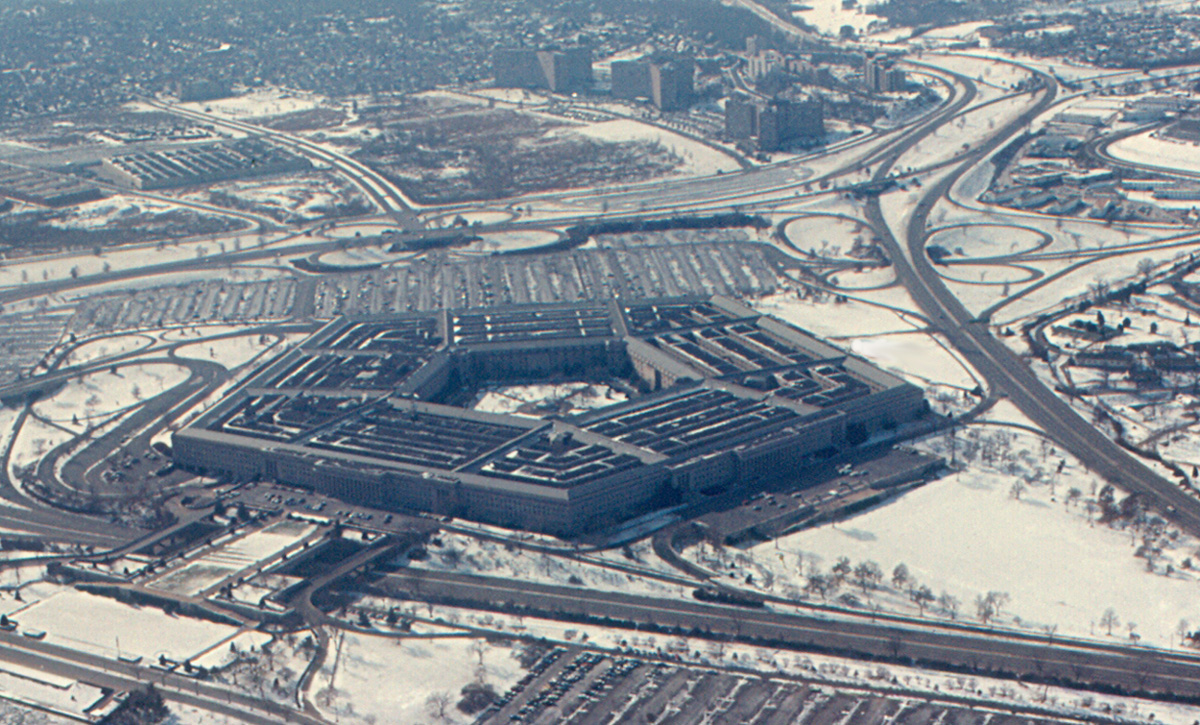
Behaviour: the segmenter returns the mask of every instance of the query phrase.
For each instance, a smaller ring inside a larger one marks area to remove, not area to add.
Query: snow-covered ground
[[[478,539],[461,534],[444,532],[437,537],[441,542],[441,547],[431,544],[428,548],[428,558],[416,561],[401,559],[407,566],[417,569],[475,572],[488,576],[546,583],[563,586],[576,586],[613,591],[625,591],[658,596],[686,594],[688,590],[678,585],[605,567],[597,563],[588,563],[570,558],[516,548],[511,549],[504,544]]]
[[[851,351],[890,371],[927,385],[938,383],[971,391],[982,379],[977,379],[944,339],[921,331],[877,337],[866,337],[853,340],[850,346]]]
[[[353,633],[338,634],[335,651],[315,677],[311,694],[313,701],[329,719],[344,723],[408,723],[431,722],[439,718],[429,699],[444,695],[448,700],[443,723],[469,723],[474,719],[455,708],[464,686],[479,681],[503,693],[524,674],[511,645],[467,636],[430,638],[412,637],[397,639]]]
[[[70,440],[74,436],[64,429],[45,424],[31,417],[27,417],[18,433],[14,442],[10,458],[10,470],[15,471],[19,468],[23,468],[38,461],[48,452],[55,447]]]
[[[117,658],[118,652],[123,656],[141,656],[148,662],[157,660],[160,655],[181,661],[192,657],[233,636],[238,630],[233,626],[182,616],[170,616],[155,608],[140,608],[72,589],[61,589],[57,593],[9,616],[19,622],[20,630],[46,632],[45,642],[106,657]]]
[[[965,468],[903,495],[898,499],[848,519],[788,536],[738,553],[705,546],[687,550],[690,557],[714,570],[736,572],[738,580],[751,572],[757,585],[778,594],[801,596],[813,571],[828,573],[839,557],[847,557],[854,566],[869,560],[878,563],[885,575],[882,589],[863,591],[848,581],[839,593],[852,593],[859,602],[875,602],[885,609],[917,614],[919,608],[891,583],[892,570],[903,562],[916,581],[929,587],[936,597],[945,592],[962,604],[957,616],[977,621],[975,599],[995,590],[1010,597],[993,623],[1042,631],[1052,627],[1060,635],[1108,639],[1107,629],[1098,622],[1110,607],[1120,620],[1111,637],[1129,640],[1129,622],[1143,643],[1166,648],[1177,645],[1179,621],[1196,618],[1194,603],[1198,576],[1189,560],[1200,543],[1169,527],[1151,537],[1159,552],[1148,560],[1134,556],[1147,533],[1129,526],[1100,524],[1096,499],[1106,483],[1077,462],[1029,431],[987,425],[970,427],[957,433],[954,456]],[[950,457],[948,438],[940,436],[925,441],[921,446]],[[935,601],[926,611],[926,616],[945,617],[946,613]]]
[[[943,386],[971,391],[981,381],[968,365],[964,363],[946,341],[925,331],[921,319],[902,311],[869,304],[852,299],[845,302],[817,301],[813,296],[803,300],[790,290],[752,301],[759,311],[774,315],[843,347],[930,390]]]
[[[886,23],[885,18],[867,13],[863,8],[865,4],[858,4],[848,9],[841,0],[807,0],[799,9],[793,10],[792,15],[797,19],[818,29],[821,33],[829,35],[838,35],[843,26],[850,26],[858,33],[865,33],[872,23]]]
[[[778,293],[751,300],[751,304],[760,312],[775,316],[823,338],[842,338],[863,335],[874,335],[892,332],[908,332],[915,326],[906,320],[907,316],[901,312],[852,300],[844,302],[820,301],[811,296],[801,299],[794,290],[785,290]]]
[[[500,251],[500,252],[534,248],[548,245],[558,240],[559,236],[553,232],[538,230],[504,232],[492,233],[483,235],[482,248],[487,251]]]
[[[537,618],[492,613],[454,607],[407,604],[399,608],[405,615],[441,620],[456,625],[534,637],[562,644],[584,644],[612,651],[638,650],[678,656],[683,663],[705,667],[730,667],[758,672],[763,676],[779,675],[800,676],[830,686],[866,686],[884,692],[894,687],[989,698],[998,703],[1025,703],[1048,707],[1086,721],[1091,713],[1127,713],[1138,718],[1177,725],[1190,725],[1200,714],[1200,708],[1123,698],[1113,698],[1061,688],[1031,688],[996,679],[939,674],[928,670],[895,666],[875,666],[860,661],[685,637],[645,634],[635,630],[575,624]],[[387,610],[391,600],[366,600],[362,604]],[[418,624],[413,627],[425,631],[426,625]]]
[[[325,105],[327,100],[315,94],[278,88],[269,87],[254,90],[235,97],[201,102],[195,102],[180,104],[181,108],[196,112],[206,112],[232,119],[245,120],[309,110]],[[133,104],[132,109],[157,110],[152,108]]]
[[[977,224],[960,226],[937,231],[930,235],[928,244],[940,246],[950,251],[952,255],[964,257],[987,257],[1014,254],[1031,251],[1043,241],[1041,235],[1031,230],[999,225]]]
[[[51,422],[77,427],[139,405],[143,402],[175,387],[189,378],[191,372],[183,366],[166,363],[149,363],[119,367],[116,375],[109,371],[94,373],[70,380],[63,389],[52,397],[40,401],[32,407],[35,413]]]
[[[145,335],[135,334],[128,335],[106,336],[79,345],[73,349],[64,361],[64,365],[80,365],[109,357],[113,357],[146,347],[154,344],[155,340]]]
[[[364,265],[387,264],[413,258],[415,253],[409,251],[395,252],[387,251],[386,247],[359,247],[343,250],[337,250],[321,254],[319,258],[320,263],[336,266],[351,267]]]
[[[675,173],[679,175],[708,175],[739,170],[739,165],[733,157],[703,144],[671,131],[630,119],[619,119],[570,128],[569,133],[599,140],[617,143],[633,141],[649,141],[661,143],[665,148],[674,152],[684,163]]]
[[[177,355],[184,358],[193,358],[214,361],[231,370],[241,367],[269,349],[280,341],[276,335],[248,335],[208,341],[182,346],[176,350]]]
[[[62,218],[57,218],[50,222],[51,226],[64,229],[78,229],[82,230],[99,229],[109,226],[120,219],[141,214],[158,215],[181,209],[181,207],[149,198],[134,198],[123,195],[116,196],[75,206],[64,212]]]
[[[1193,172],[1200,172],[1200,145],[1163,138],[1152,132],[1148,132],[1117,141],[1108,147],[1109,153],[1114,157],[1125,161]]]
[[[498,387],[483,392],[471,408],[484,412],[522,415],[527,417],[540,418],[552,413],[570,415],[581,413],[592,409],[627,401],[627,395],[604,384],[576,382],[557,384],[535,384]]]

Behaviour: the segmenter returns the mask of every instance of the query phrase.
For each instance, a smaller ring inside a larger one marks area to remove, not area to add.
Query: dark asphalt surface
[[[542,613],[552,618],[610,618],[623,622],[681,628],[804,649],[965,671],[977,675],[1014,676],[1037,681],[1058,680],[1085,687],[1114,687],[1134,691],[1182,697],[1200,697],[1200,655],[1167,652],[1145,648],[1057,638],[1038,641],[1025,637],[1009,637],[1004,631],[979,628],[974,634],[943,628],[932,621],[924,628],[875,621],[865,614],[840,617],[768,610],[705,604],[697,601],[652,597],[425,570],[404,570],[385,575],[378,586],[385,590],[408,592],[414,599],[455,601],[503,611],[515,604],[529,614]]]

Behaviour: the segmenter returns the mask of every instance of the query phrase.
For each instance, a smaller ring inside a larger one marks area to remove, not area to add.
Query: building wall
[[[496,84],[501,87],[530,88],[542,88],[557,92],[583,92],[589,89],[593,80],[591,50],[586,48],[572,48],[563,50],[500,49],[493,52],[493,72]]]
[[[756,124],[756,109],[753,104],[740,99],[730,97],[726,102],[725,109],[725,134],[732,139],[748,139],[757,135]]]
[[[689,60],[679,59],[666,64],[651,64],[650,71],[651,99],[660,110],[669,111],[685,109],[690,105],[694,90],[694,64]]]
[[[650,76],[648,64],[642,61],[626,60],[628,61],[615,61],[611,64],[612,72],[612,93],[614,97],[632,100],[640,97],[649,98],[651,94]]]

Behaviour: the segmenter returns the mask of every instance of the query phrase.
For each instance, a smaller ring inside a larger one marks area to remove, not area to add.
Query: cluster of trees
[[[884,573],[878,563],[867,559],[854,566],[848,557],[840,557],[826,574],[812,567],[807,575],[805,590],[809,595],[820,596],[823,600],[835,596],[842,587],[848,585],[856,587],[865,595],[884,588]],[[892,590],[907,597],[919,610],[923,617],[928,608],[935,606],[943,615],[953,619],[958,618],[962,604],[958,598],[944,590],[939,595],[927,584],[921,583],[902,561],[891,572],[890,581]],[[988,624],[998,617],[1011,598],[1007,592],[989,591],[977,596],[975,602],[975,616],[984,624]]]
[[[153,725],[166,719],[171,714],[160,694],[151,683],[145,690],[137,690],[131,691],[120,705],[100,721],[101,725]]]

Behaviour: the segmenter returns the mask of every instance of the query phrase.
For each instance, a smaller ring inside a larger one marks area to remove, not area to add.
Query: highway
[[[652,626],[701,637],[724,636],[763,644],[776,643],[786,647],[967,672],[1043,682],[1069,682],[1083,687],[1114,688],[1151,694],[1200,697],[1200,655],[1170,653],[1144,648],[1056,638],[1039,641],[980,628],[974,633],[939,627],[934,621],[924,628],[871,620],[869,614],[821,616],[803,612],[787,613],[785,604],[769,609],[738,608],[673,598],[659,598],[427,570],[404,570],[387,574],[374,586],[383,593],[405,593],[415,599],[472,605],[502,611],[603,624],[607,620],[618,626]]]
[[[236,690],[217,686],[139,664],[127,663],[24,637],[17,633],[0,633],[0,660],[119,691],[142,689],[152,682],[166,699],[230,717],[237,721],[263,725],[272,725],[282,722],[304,725],[325,725],[325,720],[267,700],[244,694]]]
[[[1037,103],[985,142],[976,146],[958,168],[927,188],[913,211],[906,228],[901,231],[903,245],[885,220],[878,197],[867,204],[867,217],[881,233],[898,278],[928,318],[932,327],[945,335],[997,392],[1001,391],[1032,421],[1088,467],[1124,490],[1146,494],[1149,505],[1194,533],[1200,533],[1200,500],[1176,483],[1163,478],[1093,426],[1035,375],[1027,362],[991,333],[987,322],[978,319],[968,311],[944,283],[925,252],[929,214],[961,176],[1054,103],[1058,86],[1051,77],[1041,74],[1045,89]],[[896,160],[919,140],[912,137],[892,149],[890,158],[876,169],[875,179],[885,178]]]

